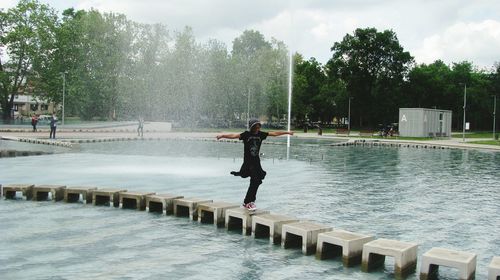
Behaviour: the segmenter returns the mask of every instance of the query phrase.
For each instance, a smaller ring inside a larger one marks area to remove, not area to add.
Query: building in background
[[[451,137],[452,111],[448,110],[431,109],[423,108],[399,108],[399,121],[398,125],[399,129],[399,135],[406,137]]]
[[[33,95],[29,94],[18,94],[14,96],[14,114],[15,118],[19,118],[23,116],[25,117],[29,117],[33,114],[51,114],[54,110],[54,105],[51,101],[50,103],[38,97],[34,97]]]

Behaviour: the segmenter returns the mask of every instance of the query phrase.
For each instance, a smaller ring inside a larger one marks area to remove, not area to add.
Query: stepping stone
[[[145,201],[145,197],[148,195],[153,195],[156,193],[152,192],[120,192],[119,195],[119,207],[122,209],[134,209],[142,211],[145,210],[146,206]]]
[[[48,200],[49,194],[50,192],[51,196],[51,200],[55,202],[59,201],[64,199],[64,190],[67,186],[57,185],[41,185],[39,186],[34,186],[33,189],[33,200],[36,201],[44,201]]]
[[[446,249],[442,248],[433,248],[423,254],[422,259],[420,275],[420,279],[424,280],[431,279],[436,279],[438,274],[439,266],[443,266],[455,268],[459,270],[459,275],[458,279],[463,280],[470,280],[475,278],[476,262],[477,254],[466,252]]]
[[[299,220],[295,218],[282,215],[270,214],[262,214],[252,218],[252,235],[256,238],[261,238],[265,237],[270,239],[273,244],[281,244],[281,240],[282,226],[289,223],[299,222]]]
[[[119,193],[121,192],[125,192],[128,190],[116,188],[105,188],[103,189],[98,189],[94,191],[93,190],[92,197],[93,197],[92,202],[94,206],[101,205],[119,207]]]
[[[33,189],[34,185],[32,184],[8,184],[10,185],[3,186],[2,189],[3,196],[7,199],[15,199],[16,195],[16,192],[22,192],[22,195],[26,197],[26,200],[32,200],[33,194]]]
[[[333,228],[328,226],[313,223],[308,221],[299,222],[286,224],[282,225],[282,242],[281,240],[282,247],[286,249],[292,247],[302,247],[302,252],[306,255],[314,254],[316,250],[318,234],[320,233],[332,231]]]
[[[98,188],[94,187],[69,187],[65,189],[64,196],[64,202],[70,203],[79,201],[81,194],[83,202],[86,204],[92,203],[92,192],[96,190]]]
[[[225,215],[227,209],[238,208],[239,206],[238,204],[222,202],[209,202],[207,203],[202,203],[198,204],[198,222],[203,223],[211,223],[219,227],[225,227]]]
[[[174,195],[168,194],[157,194],[153,195],[147,195],[146,198],[146,210],[149,212],[158,212],[167,215],[173,215],[174,211],[173,208],[173,203],[175,199],[183,198],[183,196]]]
[[[489,266],[488,267],[488,280],[499,280],[500,278],[500,257],[496,256],[494,256]]]
[[[214,200],[210,200],[199,198],[180,198],[178,199],[174,199],[173,203],[174,215],[177,216],[189,216],[190,219],[195,221],[198,220],[198,212],[197,210],[198,204],[203,203],[211,202]]]
[[[374,236],[355,233],[343,230],[334,230],[330,232],[321,233],[318,235],[318,239],[316,253],[316,257],[319,259],[325,259],[330,257],[334,257],[342,255],[342,260],[345,267],[353,266],[361,263],[362,253],[364,244],[374,240]]]
[[[386,239],[379,239],[367,243],[363,245],[362,260],[362,269],[364,272],[368,272],[374,268],[383,266],[386,256],[394,257],[395,261],[395,272],[396,277],[404,277],[416,270],[418,244]]]
[[[250,211],[244,208],[233,208],[226,211],[225,220],[225,228],[228,230],[237,230],[241,229],[243,235],[250,235],[252,231],[252,218],[264,214],[269,214],[269,211],[265,210],[260,210]]]

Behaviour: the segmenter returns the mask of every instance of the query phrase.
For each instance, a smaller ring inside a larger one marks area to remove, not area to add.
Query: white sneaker
[[[249,211],[255,211],[257,209],[254,203],[252,202],[244,204],[243,203],[243,207]]]
[[[254,202],[250,202],[250,204],[249,202],[250,206],[249,210],[253,211],[257,210],[257,208]]]

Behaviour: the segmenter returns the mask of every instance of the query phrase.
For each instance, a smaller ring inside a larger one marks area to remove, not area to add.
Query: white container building
[[[431,109],[423,108],[399,108],[399,135],[406,137],[451,137],[452,111],[448,110]]]

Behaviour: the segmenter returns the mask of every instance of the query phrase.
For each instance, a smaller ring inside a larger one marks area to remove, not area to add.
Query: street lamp
[[[466,93],[467,87],[465,82],[464,84],[464,97],[463,114],[463,142],[465,142],[465,134],[466,122],[465,117],[466,119]]]
[[[63,78],[63,92],[62,109],[62,124],[64,127],[65,119],[65,87],[66,79],[65,77],[68,72],[66,71],[65,71],[61,73]]]
[[[493,139],[495,139],[495,135],[496,123],[496,95],[494,95],[494,103],[493,118]]]
[[[350,127],[351,119],[351,101],[352,97],[349,97],[348,102],[348,132],[347,134],[349,137],[350,133],[350,129],[351,125]]]

